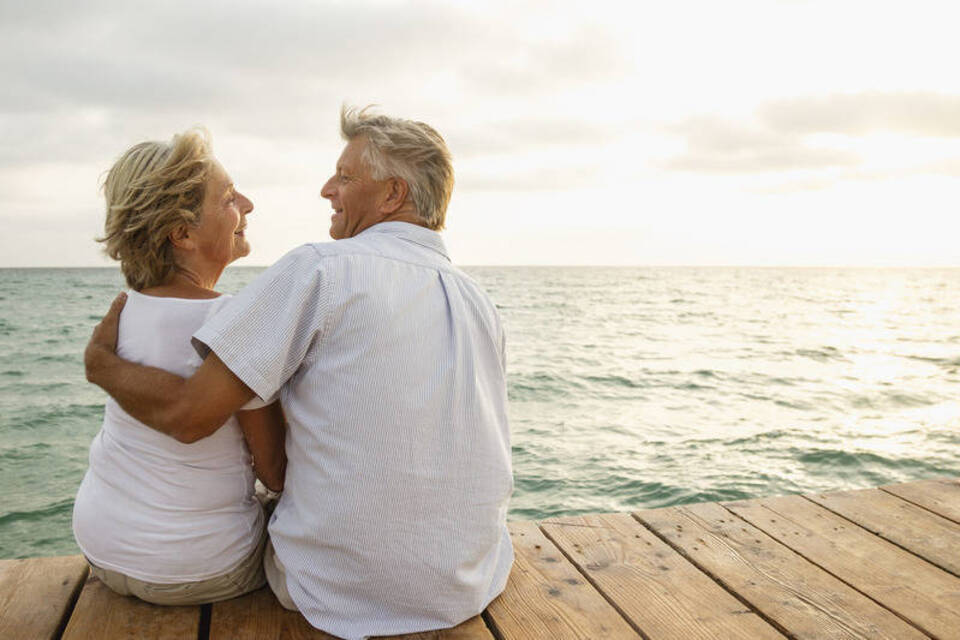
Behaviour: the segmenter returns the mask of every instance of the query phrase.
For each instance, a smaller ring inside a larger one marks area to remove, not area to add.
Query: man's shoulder
[[[272,268],[278,268],[283,270],[310,269],[321,267],[325,263],[342,256],[366,254],[375,254],[374,250],[359,243],[353,242],[353,238],[343,240],[306,243],[290,250],[274,264]]]
[[[338,240],[308,243],[294,250],[295,251],[309,252],[312,258],[316,260],[346,256],[380,255],[375,241],[368,237],[357,236]]]
[[[458,271],[445,257],[396,236],[384,233],[365,234],[334,241],[310,243],[296,250],[312,253],[309,258],[325,267],[336,270],[337,266],[355,265],[358,261],[372,268],[393,269],[399,263],[418,265],[432,271]]]

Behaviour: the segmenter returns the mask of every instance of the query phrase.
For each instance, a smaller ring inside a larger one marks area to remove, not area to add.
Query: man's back
[[[421,630],[452,625],[477,613],[503,589],[514,556],[504,520],[512,483],[504,372],[503,334],[494,306],[472,280],[450,265],[438,233],[407,223],[382,223],[348,240],[301,247],[287,256],[237,297],[237,309],[256,320],[243,324],[219,317],[198,334],[255,393],[268,396],[282,384],[282,401],[289,424],[286,489],[269,528],[277,554],[286,569],[289,594],[314,626],[347,637]],[[257,342],[248,351],[237,346]]]

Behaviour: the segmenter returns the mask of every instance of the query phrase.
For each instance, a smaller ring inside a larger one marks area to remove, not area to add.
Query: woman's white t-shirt
[[[236,418],[232,417],[211,436],[188,445],[152,429],[130,416],[111,397],[106,404],[103,426],[90,447],[89,467],[77,495],[73,516],[74,537],[84,554],[96,565],[143,581],[166,584],[197,581],[214,577],[234,568],[253,551],[264,523],[264,515],[254,495],[254,477],[250,456]],[[188,378],[202,363],[191,344],[191,335],[226,302],[227,296],[211,299],[154,298],[131,290],[120,318],[117,354],[126,360],[163,369]],[[262,401],[255,399],[243,409],[265,406]]]

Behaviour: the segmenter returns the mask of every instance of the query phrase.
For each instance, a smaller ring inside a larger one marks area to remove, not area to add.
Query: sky
[[[94,239],[103,228],[102,176],[127,147],[143,140],[168,140],[176,133],[200,124],[211,132],[215,154],[255,207],[247,234],[254,251],[238,264],[268,265],[299,243],[328,240],[330,205],[318,195],[343,146],[337,125],[341,105],[379,105],[380,112],[430,123],[444,136],[454,157],[456,181],[443,238],[457,264],[960,266],[960,38],[956,37],[960,6],[954,1],[736,0],[486,2],[402,2],[391,0],[89,2],[0,0],[0,267],[109,265]]]

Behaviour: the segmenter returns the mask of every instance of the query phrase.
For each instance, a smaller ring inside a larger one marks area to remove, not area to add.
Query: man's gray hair
[[[454,176],[450,152],[439,133],[425,123],[370,113],[372,105],[361,109],[344,106],[341,110],[341,133],[347,142],[361,137],[369,141],[361,158],[370,167],[373,179],[401,178],[407,183],[413,204],[424,226],[436,230],[442,229],[454,182]]]

